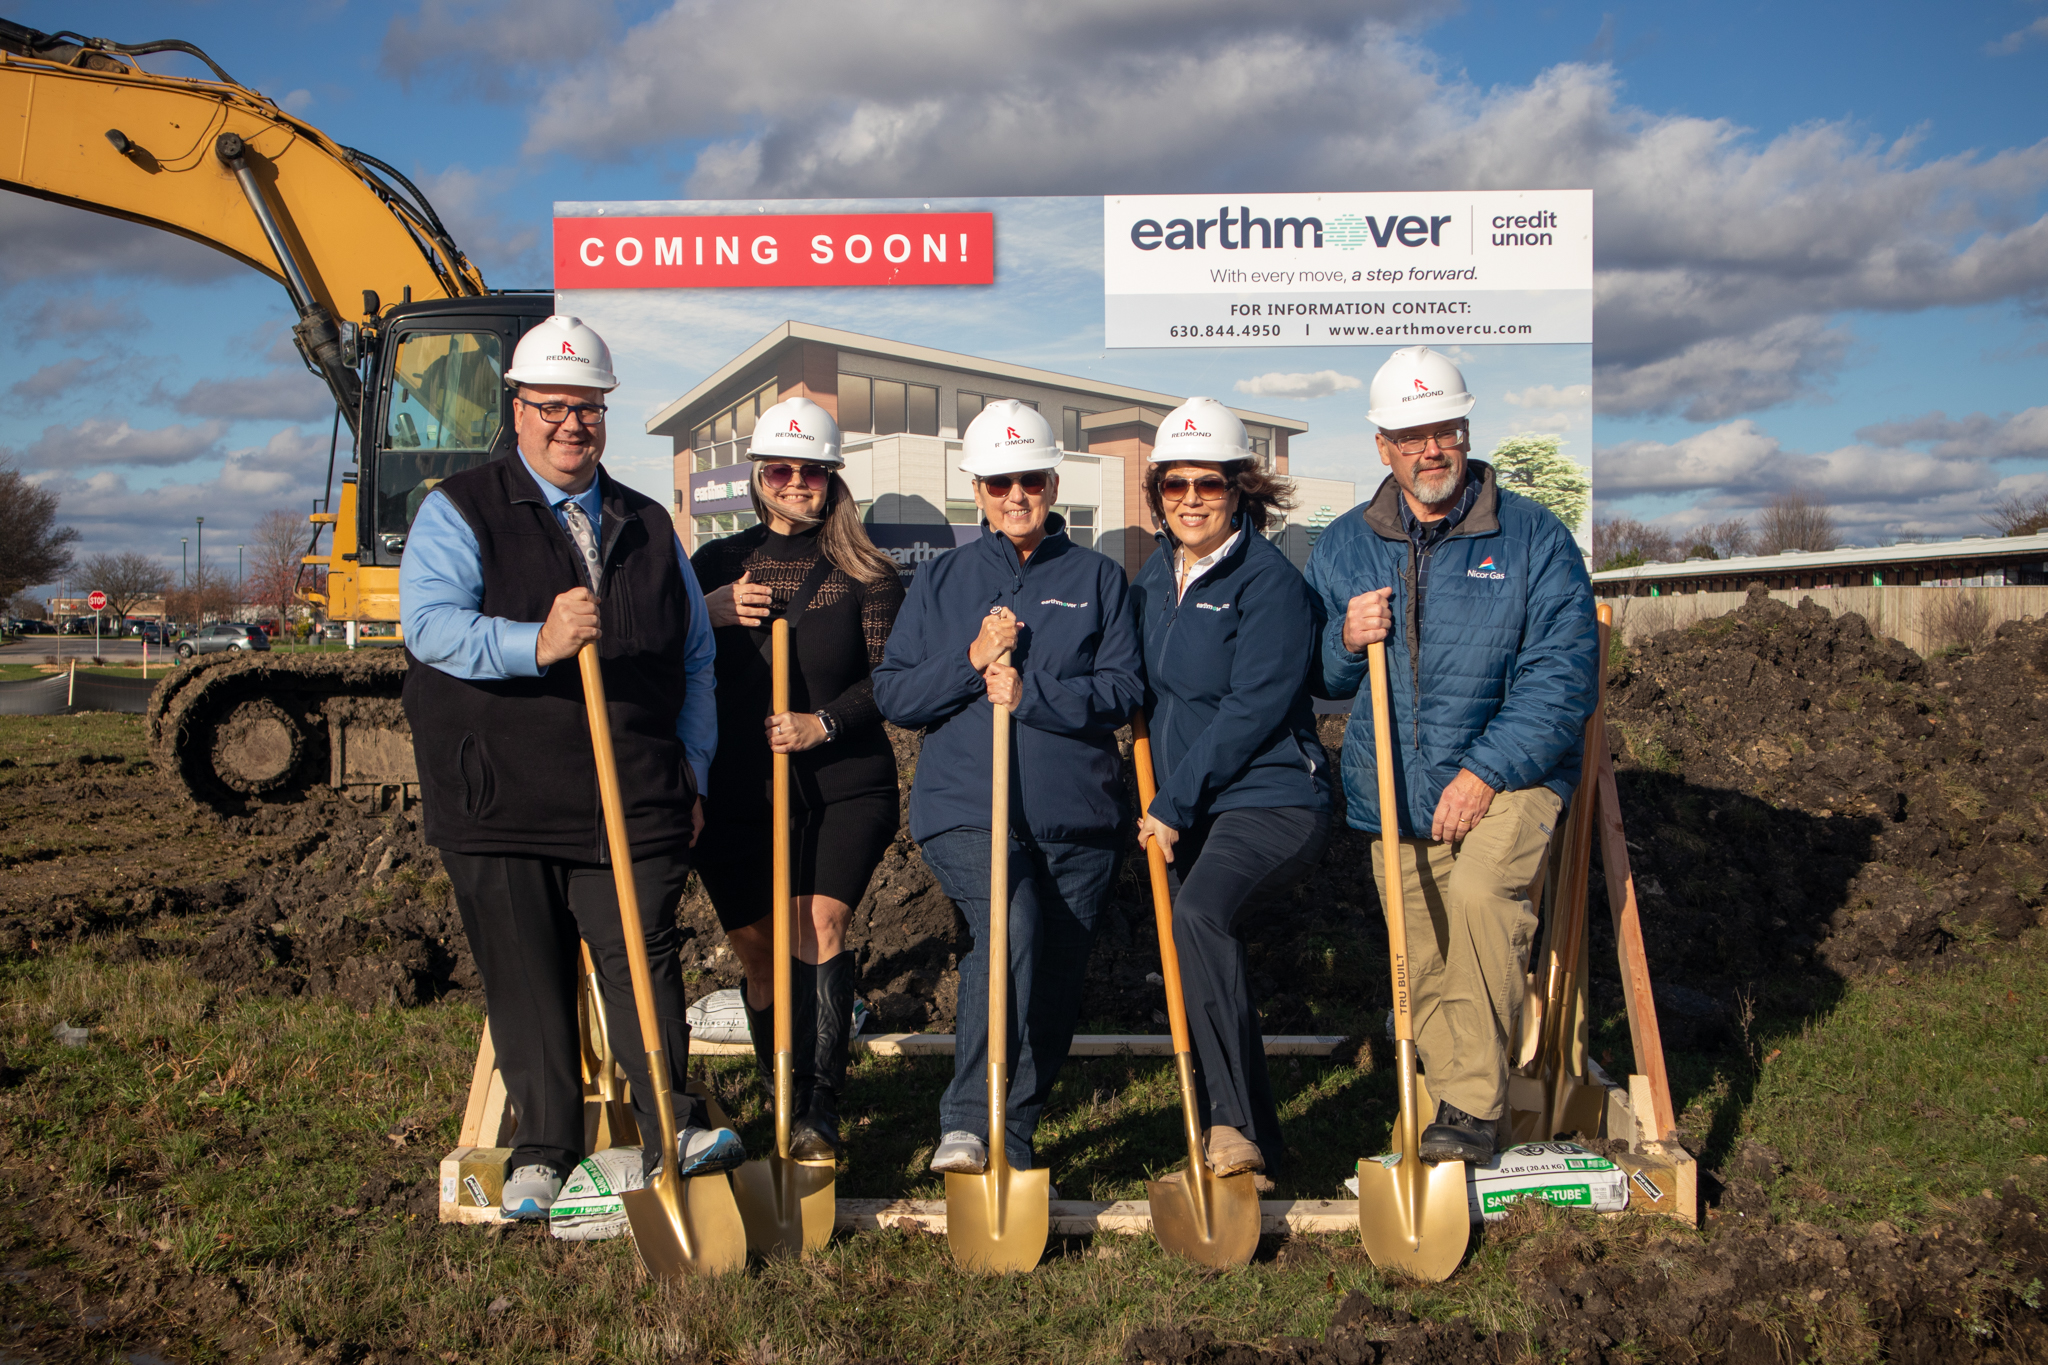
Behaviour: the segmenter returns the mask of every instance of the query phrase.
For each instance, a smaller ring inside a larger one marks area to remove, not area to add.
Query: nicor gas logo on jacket
[[[1504,582],[1506,574],[1499,566],[1494,555],[1489,554],[1480,564],[1467,570],[1467,577]]]

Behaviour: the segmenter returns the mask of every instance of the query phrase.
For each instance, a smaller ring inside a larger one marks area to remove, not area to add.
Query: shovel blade
[[[1220,1177],[1206,1170],[1197,1174],[1206,1191],[1207,1224],[1206,1228],[1184,1169],[1165,1181],[1147,1182],[1147,1194],[1154,1232],[1162,1246],[1170,1252],[1211,1268],[1226,1268],[1248,1264],[1256,1250],[1263,1220],[1254,1175],[1248,1171]]]
[[[1407,1167],[1419,1158],[1410,1156],[1390,1167],[1375,1159],[1361,1159],[1358,1164],[1360,1226],[1363,1245],[1374,1266],[1397,1269],[1420,1281],[1439,1282],[1448,1278],[1462,1261],[1469,1241],[1470,1225],[1465,1162],[1423,1164],[1424,1177],[1417,1183]]]
[[[836,1209],[835,1165],[827,1162],[809,1163],[775,1156],[746,1162],[733,1175],[734,1194],[745,1229],[746,1250],[763,1255],[780,1254],[796,1256],[822,1249],[830,1241]]]
[[[747,1236],[727,1176],[719,1174],[678,1180],[659,1178],[654,1188],[624,1192],[622,1198],[632,1238],[643,1268],[650,1277],[680,1281],[692,1275],[714,1276],[744,1269],[747,1252]]]
[[[963,1269],[988,1274],[1031,1271],[1042,1258],[1049,1236],[1049,1171],[1043,1168],[1024,1170],[1012,1168],[980,1174],[946,1174],[947,1236],[954,1258]]]

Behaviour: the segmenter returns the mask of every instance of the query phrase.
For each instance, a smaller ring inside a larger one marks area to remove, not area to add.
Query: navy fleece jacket
[[[1319,623],[1316,600],[1282,551],[1240,522],[1241,535],[1228,554],[1177,599],[1173,564],[1174,546],[1166,535],[1132,586],[1144,653],[1153,766],[1159,790],[1148,812],[1172,828],[1185,830],[1209,812],[1247,808],[1330,808],[1331,790],[1313,719],[1309,682],[1315,666]]]
[[[1319,695],[1353,701],[1342,758],[1347,823],[1365,832],[1381,830],[1366,654],[1351,654],[1341,641],[1344,616],[1351,596],[1391,585],[1395,630],[1386,641],[1400,834],[1428,838],[1442,790],[1465,767],[1498,792],[1546,786],[1568,804],[1580,773],[1584,726],[1597,701],[1597,630],[1589,576],[1571,532],[1546,507],[1499,486],[1490,464],[1471,460],[1469,473],[1483,482],[1467,517],[1430,549],[1426,602],[1417,607],[1418,556],[1398,514],[1399,486],[1387,477],[1372,499],[1325,528],[1311,556],[1306,580],[1324,604]]]
[[[917,574],[873,676],[875,699],[891,723],[926,730],[910,798],[910,833],[918,842],[955,828],[989,828],[993,711],[967,650],[993,607],[1009,607],[1024,625],[1012,663],[1020,672],[1021,698],[1013,711],[1011,825],[1018,834],[1054,842],[1110,837],[1126,822],[1115,733],[1142,698],[1141,663],[1127,586],[1121,569],[1106,556],[1074,544],[1056,515],[1028,561],[1021,561],[1009,539],[994,530],[930,563]]]

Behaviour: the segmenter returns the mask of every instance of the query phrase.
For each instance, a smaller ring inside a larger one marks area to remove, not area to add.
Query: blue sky
[[[546,225],[556,200],[1592,186],[1598,199],[1593,460],[1601,509],[1683,525],[1747,513],[1792,487],[1832,504],[1850,539],[1974,533],[1998,496],[2048,490],[2048,2],[1988,0],[1966,6],[1886,4],[1432,5],[1365,0],[976,3],[648,2],[66,4],[11,0],[0,11],[17,22],[129,40],[179,36],[342,141],[391,161],[423,184],[493,285],[546,284]],[[273,506],[305,510],[325,475],[329,411],[283,343],[289,312],[278,286],[188,242],[16,196],[0,196],[0,295],[15,320],[0,348],[0,454],[58,491],[87,552],[135,548],[177,559],[177,537],[205,514],[209,547],[229,546]],[[617,459],[634,476],[655,464],[623,443]],[[152,69],[197,74],[186,58],[164,57]]]

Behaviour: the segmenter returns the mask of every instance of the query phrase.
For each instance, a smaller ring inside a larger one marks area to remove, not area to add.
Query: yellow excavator
[[[417,186],[384,161],[340,144],[233,78],[196,46],[176,39],[127,44],[65,32],[48,34],[0,19],[0,184],[15,191],[171,231],[226,253],[282,283],[298,316],[292,336],[309,369],[327,384],[352,436],[352,468],[343,472],[339,497],[314,516],[306,563],[327,568],[325,593],[308,595],[351,630],[396,643],[399,567],[410,522],[425,494],[444,477],[484,461],[512,417],[502,374],[522,333],[554,310],[551,291],[490,291]],[[405,660],[398,649],[301,656],[205,656],[180,669],[153,695],[149,715],[152,756],[197,799],[220,807],[283,798],[322,782],[381,806],[404,803],[418,792],[410,736],[397,701]],[[206,65],[213,80],[151,74],[139,58],[180,52]],[[328,553],[312,553],[330,526]]]

